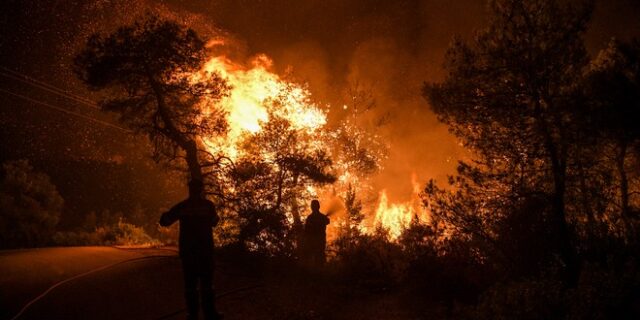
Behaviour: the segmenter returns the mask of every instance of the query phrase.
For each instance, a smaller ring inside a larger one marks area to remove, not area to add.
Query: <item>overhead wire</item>
[[[99,109],[97,103],[87,98],[73,93],[32,77],[11,69],[7,68],[3,66],[0,66],[0,69],[5,72],[0,71],[0,75],[20,81],[26,84],[31,85],[52,93],[62,96],[93,108]]]
[[[46,91],[57,95],[89,107],[93,109],[99,110],[98,104],[93,103],[93,104],[76,98],[72,96],[69,96],[64,93],[56,91],[57,90],[50,89],[42,85],[36,83],[32,83],[21,78],[8,74],[4,73],[0,71],[0,75],[9,78],[20,81],[28,85],[39,88]]]
[[[59,96],[89,107],[93,109],[100,110],[100,109],[96,102],[84,97],[72,93],[58,87],[19,72],[11,69],[4,66],[0,66],[0,75],[46,91],[55,94]],[[131,132],[133,131],[105,121],[69,110],[65,108],[45,102],[17,93],[4,89],[0,89],[0,91],[21,99],[58,111],[81,118],[85,120],[103,125],[127,132]]]
[[[13,92],[0,88],[0,92],[2,92],[21,99],[58,111],[66,114],[75,116],[83,119],[89,121],[130,133],[134,131],[112,124],[106,121],[101,120],[68,110],[68,109],[34,99],[24,95]]]

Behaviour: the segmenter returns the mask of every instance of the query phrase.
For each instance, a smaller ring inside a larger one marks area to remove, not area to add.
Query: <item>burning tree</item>
[[[204,179],[209,185],[208,191],[220,201],[222,214],[232,218],[223,220],[235,225],[222,229],[239,231],[240,240],[263,248],[286,245],[289,232],[299,229],[303,220],[301,209],[309,199],[329,193],[324,187],[340,180],[339,189],[353,183],[354,190],[365,186],[364,177],[378,170],[385,151],[377,136],[358,124],[358,118],[375,106],[375,101],[362,90],[351,93],[353,115],[333,129],[327,126],[326,111],[316,106],[305,87],[286,80],[268,70],[271,62],[265,55],[257,55],[249,67],[235,63],[224,56],[213,54],[226,41],[217,39],[206,44],[190,29],[151,16],[140,22],[120,28],[108,36],[93,35],[75,61],[75,70],[79,78],[92,89],[104,93],[101,109],[119,114],[121,120],[136,132],[146,134],[152,143],[155,159],[182,170],[186,168],[192,178]],[[385,121],[378,119],[376,127]]]
[[[306,125],[286,116],[281,112],[291,106],[283,105],[292,102],[287,99],[294,88],[290,86],[284,86],[283,91],[263,103],[268,112],[268,120],[260,123],[260,130],[252,134],[247,134],[240,142],[238,148],[238,156],[228,175],[227,189],[233,200],[241,228],[239,238],[244,243],[257,248],[280,251],[293,243],[302,225],[302,220],[299,208],[314,195],[313,188],[332,183],[337,179],[331,169],[332,162],[322,142],[324,134],[320,127]]]
[[[364,88],[357,82],[347,90],[348,97],[347,101],[351,104],[342,106],[346,111],[345,117],[331,134],[332,144],[335,148],[332,153],[336,155],[342,189],[346,192],[353,186],[354,192],[358,191],[367,177],[381,170],[381,162],[387,157],[388,146],[384,144],[376,133],[382,127],[389,122],[389,114],[376,115],[373,111],[378,107],[371,89]]]
[[[364,215],[362,212],[363,206],[361,201],[357,197],[356,191],[352,185],[349,185],[345,194],[344,198],[345,208],[347,215],[345,226],[346,232],[349,236],[353,234],[359,234],[362,221],[364,220]]]
[[[185,28],[172,21],[164,21],[154,16],[149,16],[144,21],[120,28],[108,36],[95,34],[89,39],[85,47],[75,60],[75,71],[79,78],[92,89],[102,91],[106,97],[100,104],[103,110],[117,113],[122,121],[136,132],[146,134],[154,146],[154,159],[182,166],[178,159],[185,159],[191,179],[203,179],[203,166],[211,167],[217,163],[209,159],[205,164],[206,149],[202,147],[202,137],[223,134],[227,128],[223,112],[210,108],[206,114],[199,104],[203,98],[215,101],[225,96],[229,89],[227,83],[216,74],[195,78],[191,75],[201,70],[207,58],[205,44],[192,29]]]

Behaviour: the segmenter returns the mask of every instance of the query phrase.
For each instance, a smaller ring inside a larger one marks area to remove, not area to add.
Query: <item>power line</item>
[[[59,88],[46,82],[27,75],[6,67],[4,66],[0,66],[0,69],[4,70],[15,75],[20,76],[31,81],[48,87],[52,89],[57,90],[63,93],[68,95],[73,96],[78,99],[83,100],[91,104],[95,104],[95,102],[90,99],[87,98],[80,95],[75,94],[66,90]]]
[[[100,109],[95,102],[93,102],[87,99],[67,92],[54,86],[48,84],[34,79],[29,77],[25,75],[18,76],[4,72],[0,71],[0,75],[10,78],[41,89],[49,92],[66,98],[98,110]],[[0,66],[0,69],[7,70],[6,68]]]
[[[81,114],[71,111],[61,107],[57,106],[44,102],[19,94],[0,88],[0,91],[19,98],[47,107],[54,110],[58,111],[81,118],[85,120],[97,123],[120,130],[126,132],[131,133],[133,131],[113,124],[105,121],[100,120]]]

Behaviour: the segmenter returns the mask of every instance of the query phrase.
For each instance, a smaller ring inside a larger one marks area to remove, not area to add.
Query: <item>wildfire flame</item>
[[[239,157],[241,152],[238,146],[246,135],[260,132],[262,126],[269,118],[269,111],[288,120],[295,129],[306,130],[310,132],[323,128],[327,123],[326,112],[313,103],[310,98],[311,94],[304,86],[285,80],[271,71],[272,61],[265,55],[257,55],[248,66],[236,63],[224,56],[216,56],[209,59],[200,73],[193,75],[194,79],[216,73],[226,80],[231,87],[229,94],[218,101],[205,101],[203,105],[204,110],[215,107],[225,110],[229,130],[224,138],[214,137],[204,137],[204,142],[210,149],[224,152],[228,157],[235,159]],[[396,204],[389,202],[386,190],[381,190],[374,218],[374,223],[388,229],[391,237],[395,240],[414,217],[422,218],[426,217],[426,213],[422,207],[414,201]],[[269,110],[267,101],[278,99],[280,103],[276,105],[276,110]],[[344,171],[338,179],[343,182],[351,179],[348,171]],[[414,195],[417,195],[419,188],[414,176]],[[224,41],[220,40],[212,45],[223,45]],[[343,104],[344,109],[349,108]]]
[[[228,82],[231,87],[229,95],[216,102],[217,107],[222,108],[227,114],[227,122],[229,126],[229,131],[224,139],[208,138],[204,141],[212,148],[221,148],[230,158],[236,158],[239,152],[237,146],[244,135],[259,132],[263,123],[269,120],[269,111],[266,106],[267,101],[277,99],[281,102],[276,110],[272,110],[275,114],[288,120],[295,129],[314,131],[326,124],[326,112],[315,105],[310,99],[310,92],[301,85],[284,80],[276,74],[270,71],[273,62],[265,55],[258,55],[251,62],[250,66],[246,67],[233,62],[224,56],[212,57],[204,66],[202,74],[217,73]]]
[[[418,219],[422,221],[426,221],[428,217],[427,211],[420,203],[418,195],[420,190],[420,186],[415,175],[412,175],[413,193],[413,200],[403,203],[389,203],[386,189],[383,189],[380,193],[378,204],[375,214],[375,224],[383,227],[389,231],[389,234],[392,239],[397,239],[405,228],[407,228],[413,219]]]

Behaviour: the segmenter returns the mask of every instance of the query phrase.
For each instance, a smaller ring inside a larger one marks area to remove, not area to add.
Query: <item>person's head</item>
[[[319,212],[320,206],[320,205],[319,201],[314,199],[314,200],[311,201],[311,208],[313,212]]]
[[[203,193],[204,186],[202,181],[197,179],[192,179],[194,180],[189,181],[188,185],[189,189],[189,197],[192,198],[198,198],[202,196],[202,191]]]

